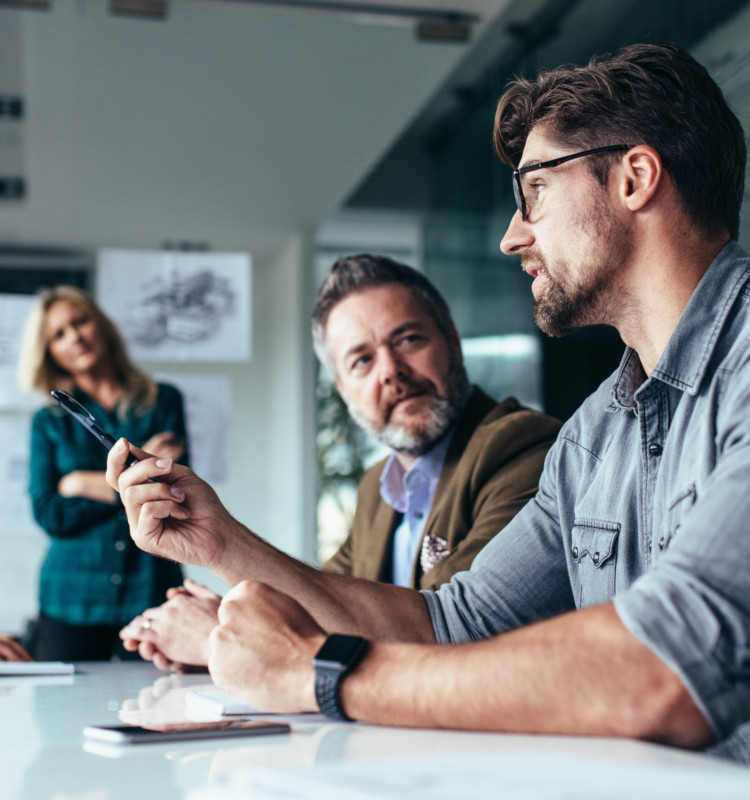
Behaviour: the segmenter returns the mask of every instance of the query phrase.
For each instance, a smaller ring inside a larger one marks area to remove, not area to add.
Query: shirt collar
[[[431,483],[436,485],[441,473],[447,451],[455,429],[455,424],[447,434],[426,453],[418,458],[409,470],[406,471],[394,452],[389,455],[380,477],[380,494],[383,500],[396,511],[403,513],[406,509],[406,502],[405,481],[407,474],[420,473]]]
[[[750,276],[750,259],[735,241],[730,241],[720,252],[704,274],[682,313],[665,349],[651,375],[651,379],[658,379],[692,395],[698,394],[711,357],[735,300]],[[623,355],[612,392],[615,407],[630,408],[635,404],[634,394],[644,382],[646,377],[637,353],[628,347]]]

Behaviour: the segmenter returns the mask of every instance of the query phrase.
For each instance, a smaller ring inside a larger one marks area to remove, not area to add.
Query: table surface
[[[0,796],[5,800],[109,800],[116,797],[131,800],[233,800],[241,797],[410,798],[486,797],[541,798],[633,798],[750,798],[750,769],[712,757],[644,743],[609,739],[529,736],[398,729],[322,722],[294,725],[289,735],[237,739],[119,746],[91,745],[81,735],[85,725],[128,723],[147,725],[188,720],[191,714],[185,703],[185,693],[213,689],[208,675],[169,675],[139,661],[77,664],[74,676],[52,677],[0,678]]]

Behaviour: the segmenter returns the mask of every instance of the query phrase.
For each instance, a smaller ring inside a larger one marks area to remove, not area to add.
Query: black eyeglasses
[[[632,145],[623,144],[599,147],[568,155],[547,161],[523,167],[513,171],[513,187],[514,195],[517,207],[521,214],[523,221],[527,221],[529,208],[523,192],[521,181],[521,175],[545,168],[552,168],[574,159],[603,152],[630,149]]]

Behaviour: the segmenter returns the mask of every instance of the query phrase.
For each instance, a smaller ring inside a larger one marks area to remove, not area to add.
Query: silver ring
[[[142,624],[142,627],[147,630],[152,628],[153,622],[151,618],[145,618]]]

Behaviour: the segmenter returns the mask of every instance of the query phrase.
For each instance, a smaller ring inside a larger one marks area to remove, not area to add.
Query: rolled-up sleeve
[[[455,643],[476,641],[572,610],[575,606],[563,550],[556,487],[556,444],[549,451],[537,494],[502,531],[497,534],[478,555],[469,570],[455,574],[451,581],[435,592],[423,591],[436,637],[440,643]]]
[[[664,556],[626,592],[615,598],[615,608],[626,627],[680,675],[686,687],[712,726],[718,739],[725,737],[739,724],[750,718],[750,494],[748,483],[750,472],[750,444],[744,443],[723,456]]]

